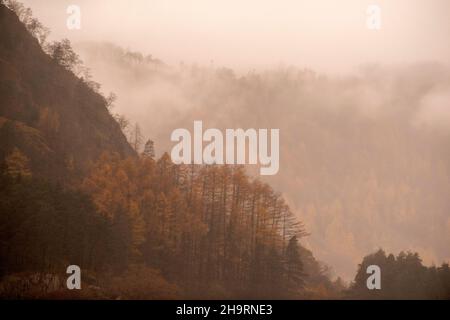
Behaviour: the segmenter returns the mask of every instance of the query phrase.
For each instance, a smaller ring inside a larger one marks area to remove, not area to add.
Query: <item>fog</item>
[[[321,0],[309,1],[287,0],[283,1],[265,0],[229,1],[209,0],[187,1],[159,0],[135,0],[131,1],[109,0],[79,0],[75,1],[59,0],[27,0],[23,2],[31,7],[39,18],[51,29],[55,38],[67,37],[74,41],[111,41],[123,47],[151,54],[173,64],[180,62],[218,65],[246,71],[252,68],[266,68],[285,64],[312,68],[319,71],[346,73],[362,63],[392,63],[437,60],[448,64],[450,57],[450,21],[449,17],[450,3],[445,0],[393,0],[363,1],[359,0],[331,1]],[[66,9],[71,3],[81,7],[82,30],[68,30],[66,26]],[[367,7],[374,2],[381,7],[381,29],[376,31],[370,30],[366,27]]]
[[[69,38],[106,93],[113,91],[119,96],[113,111],[139,123],[145,136],[155,141],[158,155],[171,149],[170,134],[176,128],[192,128],[193,120],[202,120],[206,128],[280,128],[280,162],[279,175],[264,179],[284,195],[311,235],[301,241],[346,280],[352,278],[362,257],[380,247],[395,254],[404,249],[417,251],[428,265],[450,259],[450,148],[450,41],[450,3],[446,1],[376,1],[382,9],[382,27],[378,32],[366,28],[366,1],[287,1],[197,1],[193,2],[155,1],[77,1],[82,11],[82,30],[72,32],[66,28],[66,8],[72,1],[25,0],[42,22],[51,28],[53,39]]]

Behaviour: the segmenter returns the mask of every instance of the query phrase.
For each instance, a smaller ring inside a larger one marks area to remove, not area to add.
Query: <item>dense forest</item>
[[[346,292],[347,298],[358,299],[450,299],[450,269],[448,263],[444,263],[440,266],[434,266],[428,267],[423,265],[422,261],[417,253],[407,252],[400,252],[396,257],[392,254],[387,254],[381,249],[365,257],[359,267],[354,281]],[[368,290],[366,283],[367,275],[366,270],[369,265],[378,265],[382,271],[381,276],[382,287],[381,290]]]
[[[91,80],[68,41],[46,43],[42,25],[36,23],[29,10],[14,1],[7,2],[24,24],[19,24],[5,7],[1,6],[1,22],[5,30],[17,34],[12,43],[6,34],[1,41],[2,69],[16,69],[8,72],[2,82],[3,101],[16,103],[2,106],[2,143],[1,226],[1,292],[4,297],[44,297],[61,289],[65,266],[72,263],[81,266],[89,276],[83,279],[89,287],[81,293],[86,297],[126,298],[191,297],[304,297],[315,294],[317,286],[333,292],[335,286],[324,273],[324,267],[298,242],[306,233],[282,198],[267,185],[246,175],[244,167],[214,166],[175,166],[166,153],[156,161],[153,143],[149,140],[141,153],[142,136],[137,125],[129,139],[129,150],[123,145],[121,117],[116,115],[113,126],[105,116],[113,119],[108,110],[114,99],[113,95],[105,97],[99,92],[100,86]],[[37,72],[50,79],[48,83],[14,78],[14,72],[25,72],[20,56]],[[76,88],[69,95],[75,97],[64,105],[50,93],[56,84]],[[95,135],[79,150],[75,149],[82,141],[66,129],[74,126],[73,120],[81,136],[85,128]],[[76,119],[72,107],[94,115],[97,124],[86,118]],[[31,49],[26,51],[17,42],[17,35]],[[43,63],[35,66],[31,54],[39,56]],[[104,140],[111,136],[122,135],[117,142]],[[17,83],[17,90],[6,90],[12,83]],[[29,118],[30,111],[37,115]],[[59,78],[58,84],[51,77]]]
[[[127,115],[130,123],[139,122],[144,135],[155,141],[159,155],[171,147],[170,135],[173,128],[191,128],[194,120],[202,119],[206,128],[280,128],[280,169],[277,175],[264,177],[264,181],[283,194],[291,208],[304,223],[310,236],[302,239],[318,258],[332,265],[335,274],[352,279],[362,256],[381,247],[390,252],[409,250],[420,253],[427,265],[449,260],[450,226],[448,193],[450,189],[450,124],[449,102],[450,98],[450,71],[447,66],[431,62],[395,66],[367,65],[343,75],[329,75],[293,66],[281,66],[273,69],[244,72],[213,65],[202,66],[186,64],[167,65],[144,53],[134,52],[110,43],[87,42],[76,45],[77,51],[106,90],[118,93],[114,111]]]
[[[76,263],[99,277],[119,275],[130,273],[130,287],[125,289],[129,297],[147,298],[144,288],[135,292],[134,285],[142,285],[138,279],[147,277],[146,268],[161,270],[164,277],[184,288],[184,294],[195,296],[203,292],[206,297],[297,297],[302,291],[306,277],[303,259],[309,258],[309,272],[321,272],[319,267],[305,249],[301,249],[298,240],[304,233],[302,226],[295,219],[283,200],[268,186],[246,176],[242,168],[218,167],[186,167],[173,165],[167,154],[157,161],[146,155],[136,158],[122,159],[116,155],[103,155],[77,191],[33,178],[26,157],[16,149],[6,160],[1,183],[1,272],[2,276],[24,272],[59,272],[70,263]],[[150,296],[156,293],[149,291]]]
[[[328,267],[317,260],[302,242],[309,237],[308,230],[287,203],[284,197],[265,182],[251,176],[244,166],[208,165],[174,165],[163,149],[157,157],[153,140],[145,140],[138,124],[133,125],[123,116],[112,111],[117,96],[104,94],[67,40],[47,43],[48,30],[32,16],[31,10],[12,0],[3,0],[0,4],[0,175],[0,298],[15,298],[164,299],[195,298],[335,299],[340,298],[450,298],[448,264],[437,267],[425,267],[416,253],[402,253],[395,257],[380,251],[364,258],[352,283],[348,286],[339,278],[333,281]],[[376,292],[367,290],[365,267],[370,264],[383,265],[383,283],[389,282],[387,289]],[[82,290],[68,291],[65,287],[66,267],[72,263],[82,268]],[[128,54],[139,64],[144,60],[155,69],[167,68],[160,60]],[[230,80],[235,76],[222,70],[220,77]],[[251,91],[252,85],[243,80],[244,87]]]

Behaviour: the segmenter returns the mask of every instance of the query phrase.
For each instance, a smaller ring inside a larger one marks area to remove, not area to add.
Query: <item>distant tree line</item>
[[[392,254],[387,254],[381,249],[376,252],[365,257],[359,267],[354,281],[348,291],[348,297],[362,299],[450,299],[450,269],[448,263],[444,263],[440,266],[434,266],[428,267],[423,265],[418,253],[408,252],[400,252],[396,257]],[[368,275],[365,271],[369,265],[376,265],[380,267],[381,273],[381,290],[368,290],[366,282]]]

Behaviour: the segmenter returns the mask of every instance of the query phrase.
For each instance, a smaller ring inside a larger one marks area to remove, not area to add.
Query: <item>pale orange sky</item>
[[[109,41],[134,50],[143,51],[172,64],[177,64],[181,61],[188,63],[210,64],[213,60],[215,65],[232,67],[238,70],[273,67],[281,64],[306,67],[325,72],[347,72],[361,64],[368,63],[392,64],[434,60],[450,64],[450,0],[378,0],[374,1],[358,0],[331,1],[321,0],[280,0],[226,0],[209,0],[181,1],[165,0],[24,0],[24,4],[31,7],[39,19],[52,30],[54,38],[66,37],[74,41],[92,40],[97,41]],[[71,4],[80,5],[82,14],[82,31],[71,31],[66,28],[66,7]],[[378,31],[371,31],[366,27],[367,7],[371,4],[378,4],[381,9],[382,28]]]

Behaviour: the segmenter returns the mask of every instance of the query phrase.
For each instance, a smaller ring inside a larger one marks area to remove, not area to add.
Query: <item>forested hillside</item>
[[[450,188],[450,133],[449,129],[450,71],[445,65],[429,62],[406,65],[389,66],[367,65],[348,74],[337,76],[317,73],[312,70],[286,66],[263,71],[238,72],[215,65],[200,66],[183,64],[172,66],[161,63],[148,55],[130,51],[111,44],[97,43],[84,43],[77,46],[82,57],[105,87],[117,93],[116,111],[127,115],[131,122],[139,121],[145,134],[151,136],[161,153],[171,147],[170,134],[174,128],[191,128],[194,120],[202,119],[205,128],[280,128],[280,169],[277,175],[264,180],[281,192],[311,234],[305,241],[318,258],[331,265],[336,273],[348,280],[353,277],[361,257],[381,246],[392,253],[407,250],[419,252],[425,264],[440,263],[450,258],[450,204],[448,195]]]
[[[450,71],[441,65],[425,64],[394,70],[371,66],[352,76],[329,78],[307,70],[288,68],[237,75],[227,68],[167,65],[158,59],[109,44],[78,44],[84,64],[68,40],[48,42],[49,31],[17,0],[0,0],[0,298],[63,299],[221,299],[450,299],[450,270],[446,262],[450,227],[448,193],[450,182],[447,115],[445,105],[450,85]],[[253,167],[230,165],[175,165],[169,157],[171,130],[189,125],[201,118],[209,128],[281,128],[281,164],[278,176],[263,180],[250,174]],[[82,269],[82,290],[66,290],[66,267],[75,264]],[[382,290],[369,290],[366,282],[368,265],[381,266]],[[332,262],[331,268],[316,259],[317,254]],[[388,254],[381,250],[365,255],[381,247],[398,255]],[[93,73],[103,84],[94,82],[89,66]],[[337,274],[354,281],[345,283]]]
[[[0,245],[0,297],[5,298],[157,298],[197,297],[208,298],[303,298],[335,295],[341,288],[330,281],[323,266],[299,242],[306,232],[279,194],[268,185],[247,176],[243,167],[217,166],[175,166],[166,153],[156,160],[150,141],[142,154],[138,151],[142,138],[136,129],[132,148],[121,131],[121,118],[112,116],[108,109],[114,99],[100,94],[99,85],[92,80],[67,40],[46,43],[46,29],[33,18],[30,11],[14,1],[7,1],[13,12],[0,3],[0,108],[1,124]],[[65,288],[65,270],[69,264],[79,265],[83,273],[83,291],[69,293]]]
[[[372,254],[365,256],[359,267],[354,281],[346,293],[347,298],[356,299],[399,299],[403,300],[408,299],[450,299],[450,270],[448,262],[438,266],[435,265],[428,267],[422,264],[422,260],[417,252],[401,252],[396,256],[393,254],[386,254],[386,252],[380,249]],[[368,290],[366,282],[367,280],[367,267],[371,265],[376,265],[380,267],[382,271],[381,276],[382,290]]]
[[[75,178],[86,173],[90,163],[94,161],[105,151],[116,152],[124,156],[131,156],[135,154],[123,135],[119,126],[108,113],[106,99],[93,90],[89,79],[76,77],[72,70],[77,65],[78,57],[65,42],[45,43],[45,28],[37,23],[24,7],[21,12],[22,18],[28,25],[20,23],[18,17],[3,5],[0,8],[0,138],[2,142],[0,146],[0,158],[3,159],[16,148],[29,158],[31,167],[35,174],[56,180]],[[46,47],[52,55],[45,53],[41,47]]]

